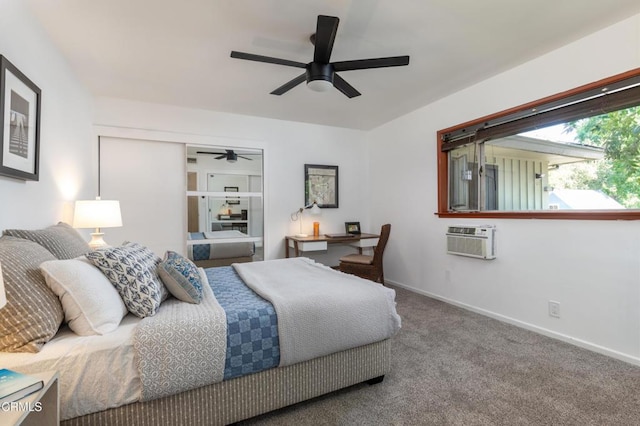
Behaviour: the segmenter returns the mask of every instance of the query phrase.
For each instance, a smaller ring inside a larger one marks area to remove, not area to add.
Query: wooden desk
[[[286,248],[286,257],[290,258],[290,248],[294,248],[294,257],[298,257],[300,252],[311,251],[322,251],[327,250],[329,244],[335,243],[348,244],[357,248],[361,254],[363,248],[374,247],[378,244],[379,235],[363,233],[352,237],[327,237],[326,235],[301,237],[295,236],[285,236]]]

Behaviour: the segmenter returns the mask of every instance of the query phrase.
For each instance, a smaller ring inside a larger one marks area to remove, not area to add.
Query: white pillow
[[[84,257],[74,259],[46,261],[41,264],[40,268],[47,284],[60,300],[62,305],[66,321],[74,332],[79,335],[100,335],[111,332],[116,329],[127,312],[126,308],[116,289],[102,272]]]

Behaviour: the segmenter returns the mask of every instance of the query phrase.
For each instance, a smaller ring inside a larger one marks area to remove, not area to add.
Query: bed
[[[197,270],[203,286],[200,303],[185,303],[193,294],[174,293],[173,284],[168,286],[172,295],[156,294],[162,300],[153,315],[142,318],[131,313],[131,307],[113,304],[113,315],[122,317],[115,326],[107,320],[94,321],[93,326],[103,330],[98,334],[77,335],[84,325],[69,318],[68,293],[81,291],[69,284],[64,292],[54,285],[48,289],[55,292],[53,299],[40,296],[54,306],[58,297],[65,324],[37,338],[29,352],[13,352],[11,347],[0,353],[1,365],[29,374],[53,369],[59,371],[62,417],[64,425],[207,424],[228,424],[362,382],[379,382],[390,369],[390,338],[400,327],[400,319],[395,311],[393,290],[330,269],[303,257]],[[80,269],[93,273],[92,284],[107,276],[77,252],[87,250],[73,237],[74,250],[51,231],[66,234],[75,231],[60,224],[40,234],[22,234],[39,243],[7,233],[0,240],[0,261],[3,266],[9,303],[18,297],[16,283],[24,276],[30,281],[29,296],[33,298],[34,288],[45,295],[52,278],[60,279],[59,266],[73,264],[76,278]],[[324,297],[333,305],[343,304],[348,314],[323,307],[317,301]],[[115,250],[136,250],[127,253],[146,253],[154,263],[153,256],[136,244]],[[0,343],[7,345],[5,319],[0,327]],[[185,346],[190,362],[181,354],[173,354]],[[329,328],[336,320],[341,324],[337,331]],[[39,278],[34,272],[34,264],[42,271]],[[106,296],[101,298],[101,305],[108,305]],[[167,257],[157,267],[162,270]],[[288,298],[299,301],[283,303]],[[200,372],[206,363],[207,373]]]
[[[203,268],[230,265],[233,263],[251,262],[255,253],[255,242],[239,241],[221,243],[209,242],[202,244],[189,244],[187,248],[187,256],[198,266]],[[188,234],[188,240],[223,240],[243,238],[249,237],[248,235],[237,230],[217,230],[209,232],[192,232]]]

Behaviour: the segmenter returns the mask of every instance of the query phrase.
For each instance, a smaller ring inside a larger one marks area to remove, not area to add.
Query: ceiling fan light
[[[312,80],[307,83],[307,87],[314,91],[319,92],[325,92],[330,90],[333,86],[333,84],[329,81],[321,79],[317,79],[319,80]]]
[[[228,152],[227,155],[227,161],[231,163],[233,163],[237,162],[237,154],[234,152]]]

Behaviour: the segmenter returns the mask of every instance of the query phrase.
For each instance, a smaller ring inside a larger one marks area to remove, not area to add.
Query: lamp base
[[[295,234],[296,237],[308,237],[308,234],[300,233]]]
[[[104,238],[104,233],[98,232],[90,234],[92,238],[90,242],[89,243],[90,248],[93,250],[97,250],[97,249],[109,247],[109,245],[104,241],[103,236]]]

